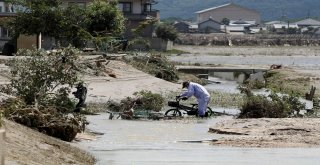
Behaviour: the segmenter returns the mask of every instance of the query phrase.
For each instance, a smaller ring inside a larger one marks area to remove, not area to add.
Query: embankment
[[[316,35],[310,35],[294,34],[290,35],[290,34],[286,35],[274,34],[251,34],[241,35],[219,34],[179,34],[179,36],[175,43],[183,45],[205,45],[228,46],[281,46],[285,45],[298,46],[302,46],[306,45],[311,46],[316,46],[320,45],[320,36]]]

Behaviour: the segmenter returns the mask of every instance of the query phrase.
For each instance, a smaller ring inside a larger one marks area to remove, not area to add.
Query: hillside
[[[233,0],[234,3],[250,8],[254,9],[260,12],[263,20],[267,21],[272,20],[276,20],[280,19],[285,14],[289,19],[293,19],[306,18],[308,15],[312,17],[320,17],[320,0]],[[177,17],[185,19],[191,19],[195,20],[196,16],[195,12],[201,10],[225,4],[231,2],[231,0],[157,0],[158,4],[154,7],[160,11],[161,15],[161,19],[165,19],[171,17]]]

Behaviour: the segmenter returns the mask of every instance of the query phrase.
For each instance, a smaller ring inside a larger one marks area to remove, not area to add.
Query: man
[[[188,90],[180,95],[180,97],[184,100],[185,100],[193,96],[194,96],[197,98],[198,104],[198,113],[199,117],[205,117],[206,115],[207,107],[210,100],[210,95],[206,89],[201,85],[200,84],[187,81],[186,81],[182,83],[182,88],[187,88]]]
[[[77,105],[76,106],[76,110],[75,108],[74,112],[80,112],[81,108],[85,107],[85,102],[87,93],[87,89],[84,85],[84,84],[80,82],[77,86],[76,89],[77,87],[77,91],[72,93],[74,94],[74,96],[79,99],[79,101]]]

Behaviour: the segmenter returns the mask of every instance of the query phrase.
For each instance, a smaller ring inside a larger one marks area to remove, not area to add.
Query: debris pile
[[[163,116],[160,112],[164,104],[164,98],[159,94],[155,94],[149,91],[141,91],[139,92],[134,93],[135,97],[136,98],[128,97],[124,99],[123,99],[118,103],[113,101],[109,101],[108,108],[110,111],[111,115],[114,115],[111,113],[119,113],[119,116],[123,119],[139,119],[143,118],[154,119],[159,119],[163,117]]]
[[[145,72],[153,75],[158,78],[165,79],[163,80],[174,82],[180,79],[179,78],[179,77],[176,69],[174,64],[167,59],[166,56],[159,54],[152,54],[149,56],[137,56],[129,57],[125,58],[125,61],[135,67]]]
[[[61,139],[65,141],[72,141],[78,133],[85,129],[86,120],[84,116],[77,114],[72,114],[68,115],[68,114],[62,112],[56,108],[52,106],[53,107],[47,107],[39,106],[39,107],[27,105],[20,99],[16,98],[10,98],[5,100],[0,103],[0,111],[4,113],[4,116],[8,119],[37,130],[48,135]]]

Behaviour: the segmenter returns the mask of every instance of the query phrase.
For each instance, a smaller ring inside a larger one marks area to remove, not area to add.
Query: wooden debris
[[[312,101],[313,100],[316,88],[317,87],[312,86],[310,90],[310,92],[305,94],[306,100]]]

